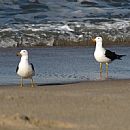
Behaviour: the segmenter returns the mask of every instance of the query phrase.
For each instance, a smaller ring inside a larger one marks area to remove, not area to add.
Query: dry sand
[[[130,130],[130,80],[109,80],[107,81],[92,81],[73,84],[61,85],[50,85],[52,86],[47,85],[39,86],[32,88],[28,86],[21,88],[17,86],[0,86],[0,130],[62,130],[66,129],[77,130]]]

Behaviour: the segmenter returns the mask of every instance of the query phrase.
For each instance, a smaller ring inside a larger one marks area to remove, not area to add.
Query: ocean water
[[[126,54],[122,61],[115,61],[110,64],[109,71],[109,79],[128,79],[130,76],[129,72],[129,68],[130,64],[129,59],[130,56],[129,47],[119,47],[118,45],[129,45],[130,39],[130,0],[119,0],[121,1],[113,0],[1,0],[0,3],[0,84],[17,84],[20,78],[16,74],[15,70],[20,58],[15,56],[16,52],[20,50],[20,47],[27,48],[29,52],[30,56],[30,61],[34,64],[36,72],[36,76],[34,78],[36,83],[43,84],[65,83],[85,81],[92,80],[99,80],[99,64],[95,60],[93,56],[94,47],[55,47],[58,46],[66,46],[65,44],[69,45],[74,46],[74,44],[81,46],[81,43],[85,46],[91,46],[91,38],[98,36],[102,36],[104,43],[111,43],[110,47],[114,43],[118,46],[110,48],[120,54]],[[105,66],[103,66],[104,70],[104,78],[105,76]],[[50,46],[43,49],[42,46]],[[24,82],[28,83],[28,79]]]
[[[75,42],[77,43],[89,41],[93,37],[98,36],[102,36],[109,41],[116,43],[125,43],[129,44],[130,38],[130,8],[130,0],[1,0],[0,3],[0,47],[10,47],[23,46],[27,47],[38,46],[51,46],[64,44],[58,41]]]
[[[29,54],[29,58],[30,62],[32,62],[35,68],[36,74],[34,77],[35,82],[40,85],[41,84],[59,84],[76,82],[96,80],[100,80],[99,75],[99,63],[96,62],[93,56],[93,53],[95,48],[93,47],[57,47],[59,48],[54,47],[51,47],[47,48],[28,48]],[[17,65],[21,58],[16,56],[16,52],[20,51],[21,48],[1,48],[0,51],[0,84],[3,85],[14,84],[18,84],[20,80],[20,78],[16,73],[16,69]],[[123,57],[122,60],[116,60],[112,62],[109,66],[109,79],[129,79],[130,77],[130,58],[129,60],[130,54],[130,47],[113,47],[108,49],[114,51],[118,54],[124,54],[128,56]],[[105,64],[103,67],[103,80],[105,80]],[[30,80],[24,80],[26,84],[30,83]]]

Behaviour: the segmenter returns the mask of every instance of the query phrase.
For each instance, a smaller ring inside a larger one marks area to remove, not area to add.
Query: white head
[[[96,42],[96,48],[102,48],[102,37],[96,37],[96,38],[92,40],[95,42]]]
[[[28,51],[26,50],[21,50],[20,53],[22,56],[27,56],[28,55]]]
[[[28,51],[26,50],[22,50],[16,54],[18,55],[16,56],[26,57],[24,58],[28,59]]]
[[[95,39],[96,43],[100,43],[98,42],[102,43],[102,37],[96,37]]]

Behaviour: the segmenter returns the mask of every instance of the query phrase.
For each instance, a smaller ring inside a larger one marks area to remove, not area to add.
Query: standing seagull
[[[30,78],[31,80],[31,86],[34,87],[34,85],[33,78],[31,78],[35,75],[35,71],[32,63],[29,63],[28,58],[28,51],[26,50],[22,50],[16,54],[18,55],[16,56],[21,56],[21,59],[17,67],[16,72],[20,77],[21,75],[21,81],[20,86],[23,87],[23,79],[25,79]]]
[[[126,55],[119,55],[114,52],[110,52],[112,51],[106,49],[102,47],[102,37],[97,37],[94,39],[92,40],[96,42],[96,46],[94,54],[94,56],[96,60],[96,61],[100,63],[100,77],[102,80],[102,64],[105,63],[106,65],[106,78],[108,78],[108,64],[117,59],[120,60],[122,59],[120,58]]]

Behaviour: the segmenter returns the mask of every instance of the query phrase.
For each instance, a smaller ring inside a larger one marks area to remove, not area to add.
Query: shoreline
[[[59,87],[64,86],[70,86],[71,85],[82,84],[80,85],[85,84],[91,84],[92,83],[93,84],[103,82],[101,83],[106,82],[118,82],[116,81],[121,82],[130,81],[129,77],[128,79],[118,79],[112,78],[114,79],[111,78],[109,79],[105,79],[99,80],[101,79],[93,80],[87,80],[79,81],[65,82],[57,82],[51,83],[53,82],[49,83],[36,83],[38,82],[34,83],[37,85],[33,88],[40,87],[51,87],[55,86]],[[13,84],[10,83],[8,84],[0,84],[0,88],[3,87],[9,88],[12,87],[19,87],[19,86],[18,82],[17,84],[15,83],[11,83]],[[23,89],[25,87],[29,87],[30,85],[30,83],[25,83]]]
[[[0,130],[4,129],[5,130],[48,130],[66,129],[79,130],[87,130],[85,129],[94,130],[105,130],[103,129],[109,130],[113,130],[117,129],[120,130],[124,129],[126,130],[130,129],[129,119],[130,119],[129,113],[130,103],[130,79],[128,80],[114,80],[94,81],[90,81],[72,84],[58,85],[53,85],[52,87],[49,85],[37,86],[34,88],[32,88],[28,85],[22,88],[16,86],[12,86],[8,85],[4,86],[0,85],[0,101],[1,99],[0,106],[1,109],[0,114]]]

